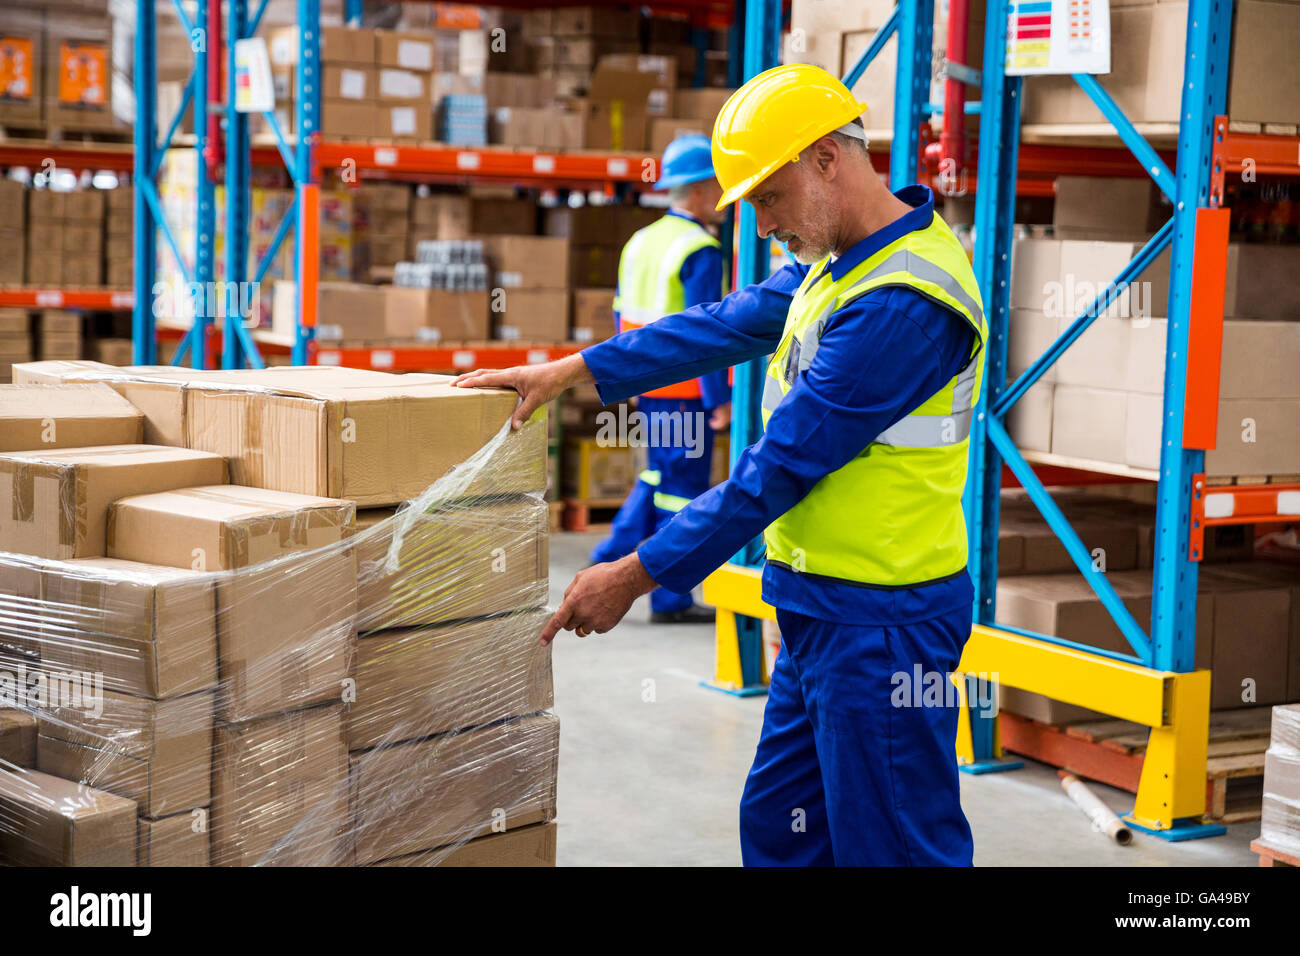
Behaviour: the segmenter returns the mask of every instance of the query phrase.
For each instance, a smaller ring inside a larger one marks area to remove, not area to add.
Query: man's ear
[[[840,146],[833,137],[828,135],[820,138],[812,144],[809,151],[815,168],[823,177],[829,181],[834,179],[837,173],[841,157],[841,151]]]

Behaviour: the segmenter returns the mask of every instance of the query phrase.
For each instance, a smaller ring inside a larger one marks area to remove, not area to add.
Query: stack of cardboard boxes
[[[7,221],[0,225],[0,285],[21,285],[25,280],[25,273],[27,212],[25,190],[21,183],[7,179],[0,179],[0,201],[10,213]]]
[[[0,76],[4,82],[0,92],[0,123],[8,127],[54,132],[63,130],[93,132],[125,130],[113,115],[112,64],[112,25],[105,7],[95,11],[89,5],[77,5],[75,9],[27,0],[13,0],[0,13]]]
[[[105,198],[104,241],[104,285],[111,288],[129,288],[133,285],[134,239],[134,191],[130,188],[120,187],[107,192]]]
[[[32,358],[32,346],[28,313],[23,309],[3,308],[0,312],[0,384],[9,383],[12,379],[12,368],[14,364],[29,362]]]
[[[1169,295],[1169,253],[1167,249],[1128,287],[1120,291],[1087,330],[1018,402],[1007,421],[1019,447],[1073,459],[1112,463],[1152,471],[1159,467]],[[1300,267],[1300,245],[1231,243],[1228,250],[1217,445],[1206,454],[1205,471],[1212,476],[1265,476],[1300,473],[1300,390],[1291,371],[1300,353],[1300,295],[1286,277]],[[1025,238],[1017,242],[1013,256],[1008,371],[1014,379],[1095,301],[1167,215],[1155,195],[1158,191],[1150,182],[1058,178],[1052,238]]]
[[[26,284],[49,287],[75,287],[98,286],[102,280],[104,200],[102,191],[91,189],[68,192],[27,190],[27,223]]]
[[[1260,841],[1270,848],[1293,856],[1300,855],[1300,704],[1273,707],[1270,744],[1265,756],[1265,761]]]
[[[0,747],[16,766],[0,772],[0,856],[12,863],[182,865],[433,863],[465,860],[553,862],[557,723],[552,715],[549,654],[536,643],[546,594],[545,422],[537,421],[481,452],[514,408],[510,394],[452,389],[444,379],[323,368],[234,373],[108,368],[85,362],[53,362],[20,367],[20,379],[63,384],[23,384],[1,395],[0,495],[15,503],[4,511],[0,590],[0,656],[48,682],[67,675],[95,675],[91,697],[24,700],[29,717],[0,714]]]

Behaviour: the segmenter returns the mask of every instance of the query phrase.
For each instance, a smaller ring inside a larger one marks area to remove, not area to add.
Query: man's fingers
[[[567,603],[562,605],[548,621],[543,629],[539,638],[541,645],[546,646],[552,642],[560,630],[564,629],[569,614]]]
[[[517,429],[522,428],[541,403],[536,398],[526,394],[521,394],[521,399],[520,403],[517,407],[512,420],[512,428]]]
[[[454,379],[452,384],[461,387],[513,387],[516,377],[508,370],[478,369],[472,372],[466,373]]]

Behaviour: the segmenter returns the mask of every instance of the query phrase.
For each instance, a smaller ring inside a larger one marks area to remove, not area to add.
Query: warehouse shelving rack
[[[976,597],[973,628],[955,680],[965,700],[984,677],[1141,724],[1150,731],[1130,824],[1172,841],[1221,834],[1225,828],[1205,821],[1210,673],[1193,669],[1198,565],[1205,526],[1293,519],[1299,510],[1295,486],[1209,486],[1203,473],[1204,451],[1215,444],[1228,225],[1223,179],[1249,157],[1259,174],[1300,176],[1300,138],[1233,132],[1224,113],[1232,17],[1231,0],[1190,0],[1182,107],[1174,154],[1155,150],[1091,75],[1075,76],[1133,159],[1121,159],[1114,148],[1020,143],[1020,78],[1004,73],[1008,13],[1014,0],[990,0],[986,26],[977,181],[992,187],[976,191],[976,269],[989,325],[985,387],[971,437],[971,467],[966,499]],[[1002,424],[1009,408],[1165,247],[1173,247],[1160,468],[1153,472],[1018,452]],[[1061,174],[1151,176],[1174,204],[1174,217],[1027,372],[1006,385],[1006,361],[1015,194],[1028,169],[1039,180]],[[1057,637],[995,625],[1000,492],[1008,472],[1030,497],[1133,648],[1133,654],[1116,654]],[[1106,480],[1105,474],[1157,480],[1158,500],[1151,635],[1132,617],[1046,490],[1046,484]],[[741,628],[745,619],[776,618],[760,597],[757,544],[706,580],[705,598],[719,607],[717,684],[741,692],[757,686],[756,647]],[[972,774],[1014,768],[1020,763],[1003,759],[996,718],[963,707],[958,744],[960,768]],[[903,45],[899,57],[895,142],[911,143],[919,112],[907,113],[907,90],[917,88],[930,65]],[[736,378],[733,456],[758,436],[757,363]],[[891,24],[913,23],[929,49],[927,0],[901,0]],[[901,159],[890,167],[894,188],[914,179],[913,167]],[[775,61],[752,62],[746,57],[747,76]],[[741,270],[742,282],[762,277],[752,266]],[[772,4],[750,3],[772,15]],[[879,49],[884,28],[867,54]]]

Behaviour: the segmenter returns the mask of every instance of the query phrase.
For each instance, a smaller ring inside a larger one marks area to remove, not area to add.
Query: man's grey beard
[[[805,242],[800,252],[794,254],[796,261],[802,264],[811,265],[821,261],[829,256],[832,250],[828,247],[815,249]]]

